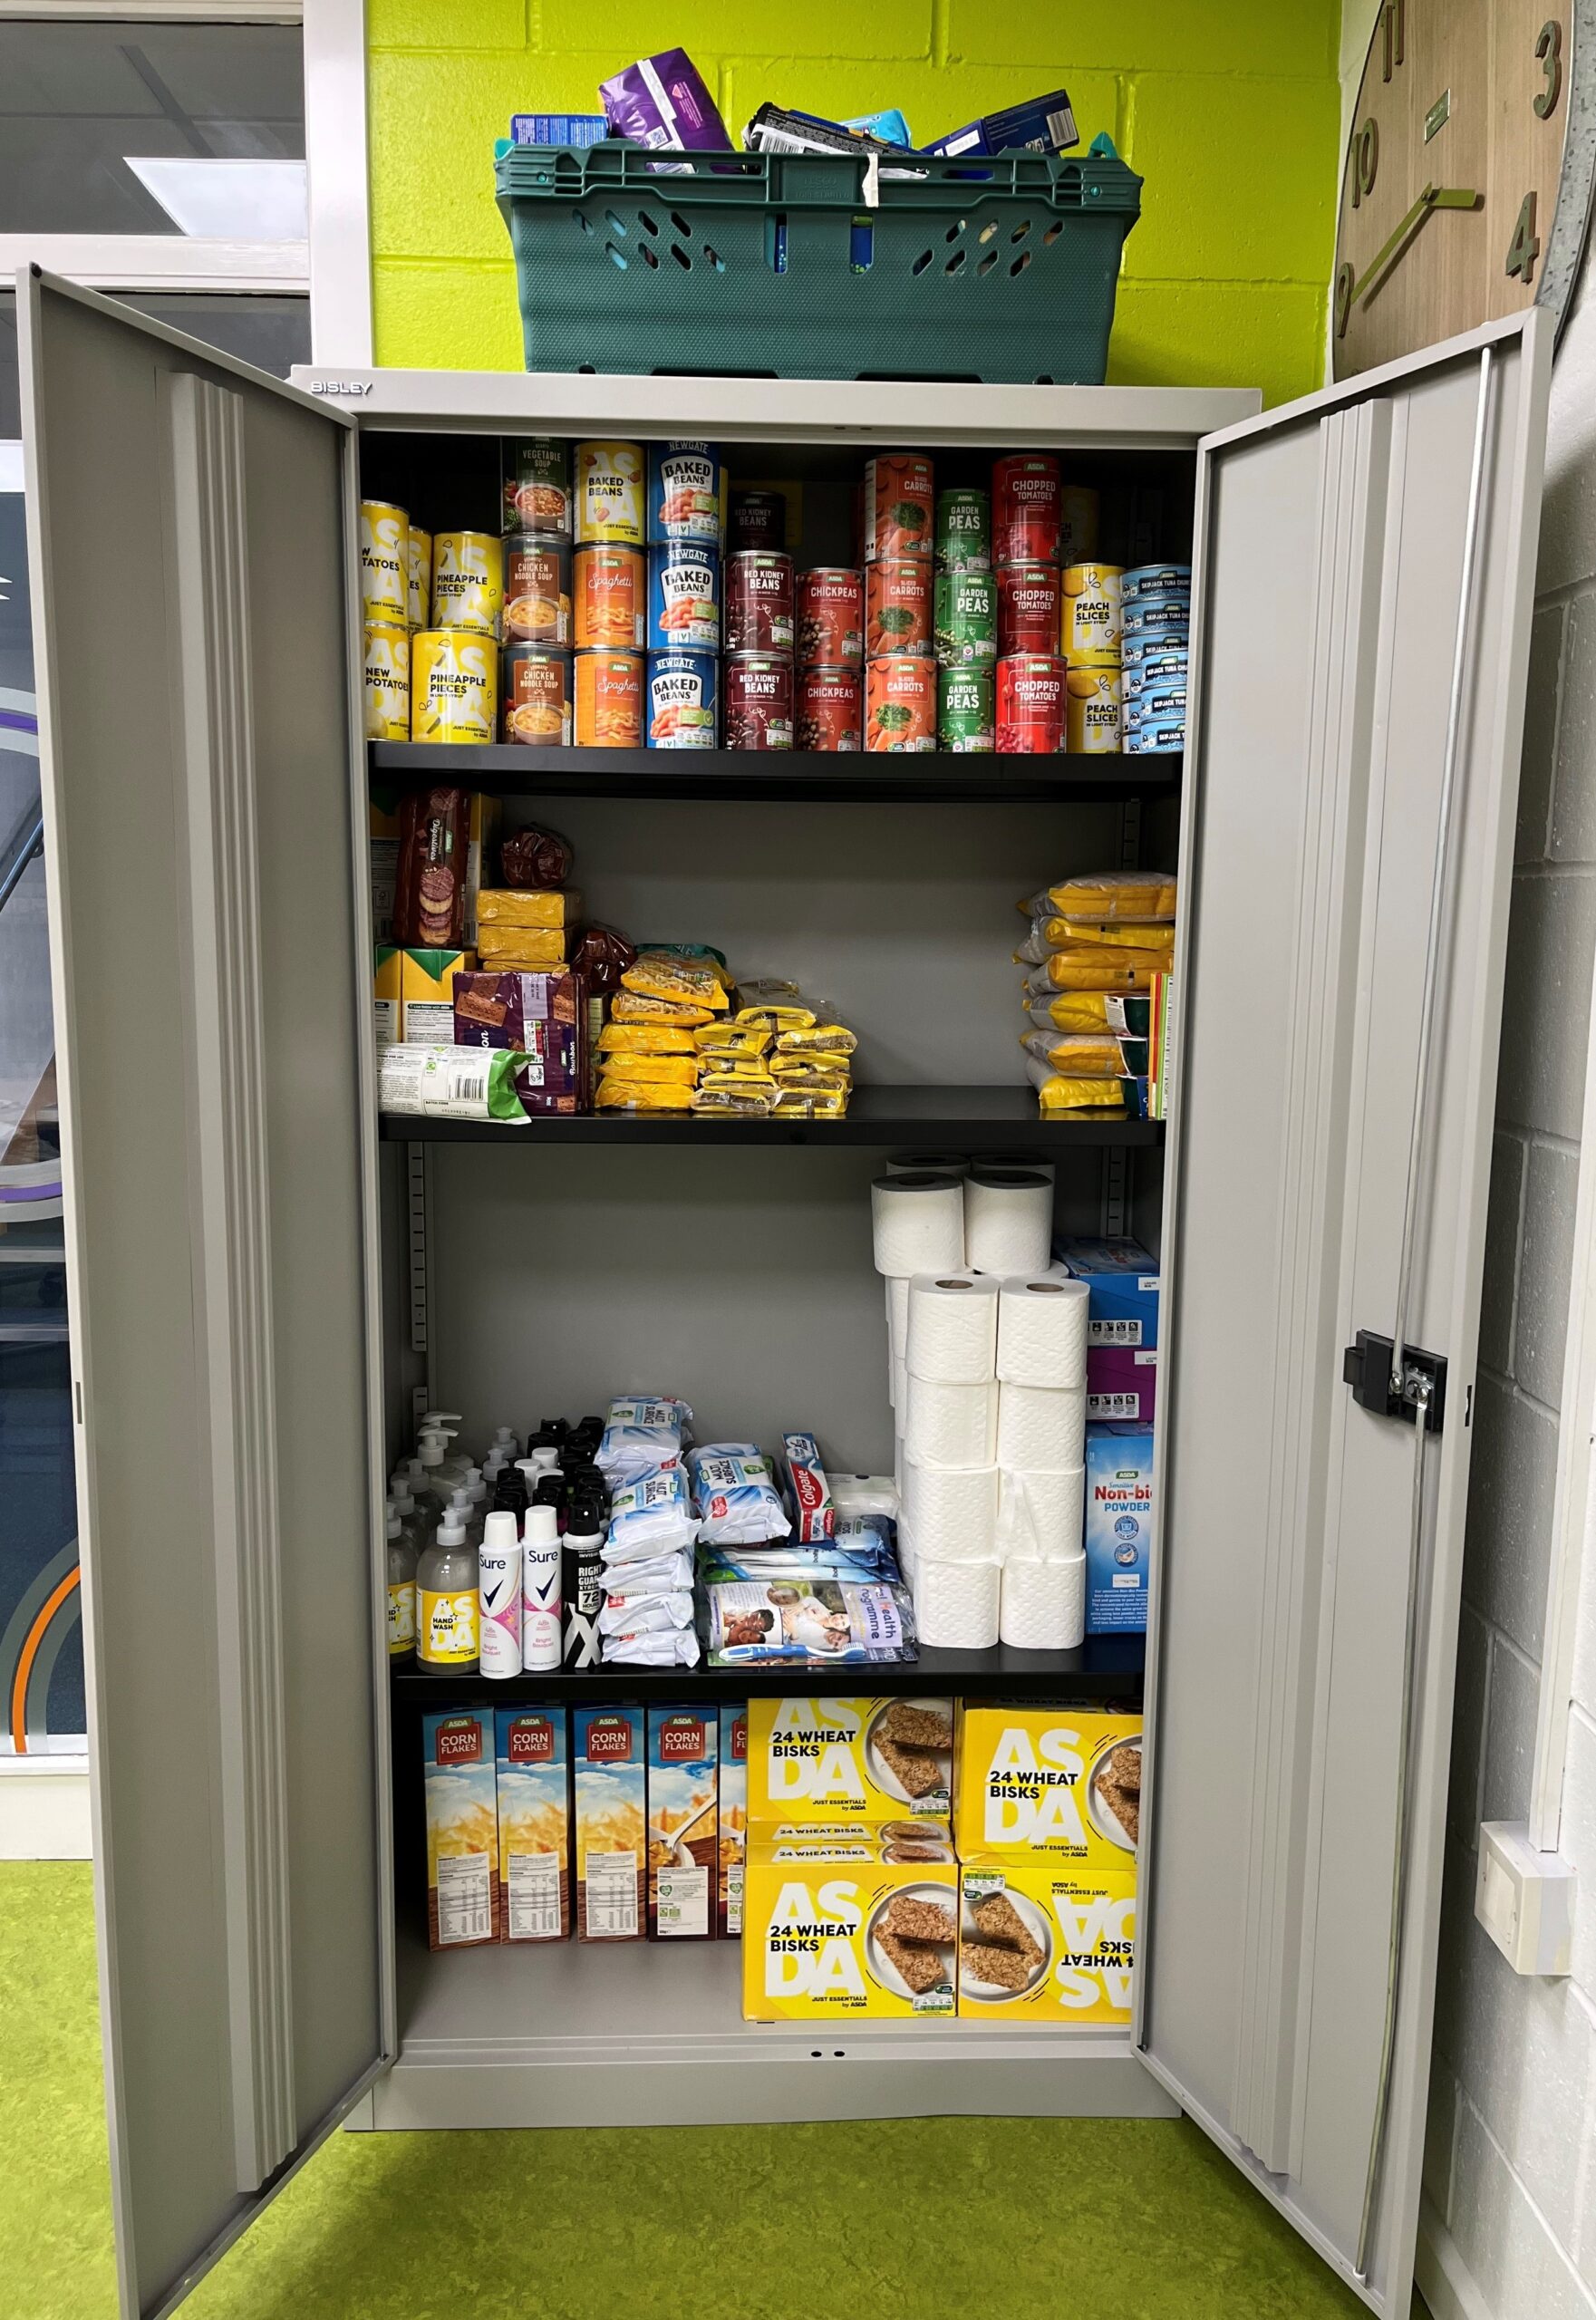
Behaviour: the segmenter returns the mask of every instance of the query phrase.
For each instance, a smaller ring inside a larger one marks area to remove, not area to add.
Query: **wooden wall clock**
[[[1596,0],[1381,0],[1353,114],[1342,180],[1330,321],[1334,376],[1340,379],[1531,305],[1552,308],[1561,328],[1583,254],[1596,171]]]

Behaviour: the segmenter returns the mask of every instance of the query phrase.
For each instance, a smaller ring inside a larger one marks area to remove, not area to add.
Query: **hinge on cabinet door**
[[[1105,1149],[1102,1170],[1099,1237],[1106,1239],[1122,1239],[1128,1232],[1133,1184],[1133,1155],[1127,1147],[1117,1145]]]
[[[1140,864],[1141,805],[1139,799],[1127,799],[1122,802],[1119,810],[1119,853],[1118,867],[1122,870],[1135,870]]]
[[[423,1144],[411,1143],[406,1146],[408,1261],[410,1300],[410,1344],[411,1352],[425,1356],[429,1348],[427,1150]]]
[[[1427,1431],[1437,1434],[1442,1430],[1446,1402],[1446,1358],[1409,1345],[1403,1349],[1403,1391],[1398,1395],[1392,1381],[1393,1339],[1366,1330],[1359,1331],[1354,1344],[1344,1351],[1343,1378],[1359,1406],[1374,1413],[1414,1422],[1417,1405],[1424,1400]]]

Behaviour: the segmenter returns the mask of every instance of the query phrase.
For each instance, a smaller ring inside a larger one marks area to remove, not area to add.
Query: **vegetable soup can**
[[[368,740],[407,740],[411,738],[410,693],[411,634],[407,626],[372,624],[365,628],[363,644],[364,735]]]
[[[564,439],[535,438],[505,440],[502,473],[501,528],[504,533],[536,532],[570,539],[572,527],[570,445]]]
[[[1100,503],[1098,492],[1081,485],[1061,484],[1059,497],[1059,561],[1065,566],[1092,561],[1098,556]]]
[[[998,459],[992,468],[991,550],[997,564],[1059,563],[1060,541],[1060,476],[1058,459],[1049,455],[1022,453]]]
[[[435,629],[415,632],[411,640],[411,732],[414,740],[450,744],[491,743],[497,733],[497,649],[492,638],[475,629]]]
[[[931,658],[933,651],[933,569],[930,557],[902,556],[869,563],[866,567],[866,651],[868,658],[899,655]]]
[[[714,749],[717,740],[719,662],[715,653],[706,651],[668,650],[649,652],[646,670],[646,742],[649,749]]]
[[[996,673],[996,749],[1001,753],[1053,753],[1064,749],[1067,721],[1066,693],[1067,663],[1059,654],[1023,652],[999,659]]]
[[[873,658],[867,664],[866,689],[866,749],[879,752],[928,752],[936,747],[936,667],[927,656],[894,655]]]
[[[798,575],[796,585],[797,656],[800,666],[831,669],[861,666],[864,655],[864,573],[858,566],[815,567]]]
[[[980,488],[949,488],[938,494],[936,523],[936,552],[939,567],[945,572],[988,572],[991,567],[991,495]]]
[[[794,642],[794,596],[792,560],[785,552],[750,548],[731,554],[727,563],[724,626],[726,650],[734,653],[791,654]]]
[[[640,651],[643,646],[646,625],[646,570],[643,554],[634,548],[597,546],[577,548],[574,557],[573,612],[575,642],[578,651]]]
[[[360,505],[360,556],[363,621],[370,625],[405,625],[409,616],[409,517],[406,510],[395,504],[363,499]]]
[[[551,535],[514,534],[506,537],[503,630],[506,643],[530,643],[554,646],[568,646],[572,630],[572,552],[568,543]]]
[[[994,663],[997,655],[996,616],[997,592],[991,575],[982,570],[940,572],[935,581],[935,646],[937,661],[946,666]]]
[[[1119,666],[1121,659],[1122,630],[1121,575],[1119,567],[1090,563],[1069,566],[1064,573],[1059,649],[1071,666]]]
[[[503,739],[508,742],[542,748],[569,746],[573,735],[572,653],[540,643],[518,641],[506,647],[502,665]]]
[[[775,490],[746,489],[731,494],[729,524],[728,551],[758,548],[784,552],[786,547],[787,506],[784,495]]]
[[[1119,753],[1122,744],[1122,675],[1118,666],[1097,665],[1087,667],[1070,666],[1066,682],[1066,736],[1069,751],[1086,754]]]
[[[792,749],[794,740],[794,678],[789,653],[747,652],[731,655],[724,663],[724,739],[727,749],[768,751]]]
[[[822,752],[858,751],[861,747],[863,671],[856,665],[814,666],[802,669],[798,679],[797,745],[800,749]]]
[[[934,545],[934,471],[932,460],[922,456],[900,454],[875,457],[866,463],[863,489],[863,553],[866,562],[911,556],[933,557]]]
[[[579,651],[575,657],[575,739],[578,746],[606,748],[639,748],[643,742],[643,662],[641,653],[608,651]]]
[[[994,679],[990,666],[943,666],[938,671],[937,737],[940,749],[952,753],[989,753],[994,749]]]
[[[641,444],[613,440],[583,440],[576,445],[575,502],[575,536],[578,545],[596,544],[641,547],[645,540],[646,463]]]
[[[715,652],[721,643],[721,572],[718,548],[688,538],[651,546],[647,553],[648,585],[647,641],[650,652],[683,649]]]
[[[500,633],[504,599],[504,549],[501,536],[485,532],[457,531],[437,533],[433,543],[432,622],[433,629],[470,629],[496,639]]]
[[[408,624],[412,628],[425,628],[430,617],[431,596],[433,544],[431,535],[411,524],[408,536]]]
[[[1053,653],[1058,648],[1060,632],[1061,588],[1058,568],[1042,564],[1030,563],[1001,566],[996,573],[998,658],[1022,652]]]
[[[719,549],[726,526],[727,469],[717,447],[703,441],[668,441],[651,444],[648,450],[648,537],[651,545],[682,540],[699,542]]]

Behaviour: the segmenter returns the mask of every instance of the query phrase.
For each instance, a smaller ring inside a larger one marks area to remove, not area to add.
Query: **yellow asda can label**
[[[430,616],[433,543],[430,534],[411,525],[409,535],[408,575],[408,624],[411,628],[427,628]]]
[[[576,450],[576,537],[578,544],[618,544],[642,546],[645,541],[645,459],[640,444],[614,440],[578,441]]]
[[[410,737],[411,695],[411,644],[409,630],[399,627],[372,625],[366,628],[364,641],[364,730],[367,740],[407,740]]]
[[[479,1651],[479,1596],[474,1589],[459,1592],[437,1593],[417,1590],[418,1651],[420,1658],[432,1665],[453,1666],[476,1660]]]
[[[395,1656],[408,1652],[414,1647],[416,1637],[416,1591],[413,1581],[389,1584],[388,1592],[387,1617],[388,1648]]]
[[[409,526],[407,511],[394,504],[363,499],[360,509],[360,553],[363,614],[368,624],[406,624],[409,595]]]
[[[432,552],[432,624],[435,629],[469,629],[497,638],[501,629],[504,596],[503,542],[498,536],[470,530],[436,534]]]
[[[1121,749],[1122,672],[1118,666],[1107,665],[1069,668],[1066,680],[1067,747],[1073,753],[1116,753]]]
[[[1102,564],[1084,563],[1065,567],[1062,576],[1061,652],[1070,666],[1117,664],[1122,657],[1122,568]]]
[[[468,630],[418,631],[411,640],[411,735],[414,740],[455,743],[491,742],[497,736],[497,650],[491,639]]]

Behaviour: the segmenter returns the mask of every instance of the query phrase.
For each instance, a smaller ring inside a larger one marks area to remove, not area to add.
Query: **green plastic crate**
[[[866,201],[866,157],[695,154],[693,175],[662,174],[659,155],[618,140],[583,150],[500,145],[496,160],[498,198],[515,254],[527,370],[1100,384],[1104,377],[1123,239],[1137,218],[1142,181],[1102,139],[1086,157],[904,158],[922,177],[880,179],[874,208]]]

